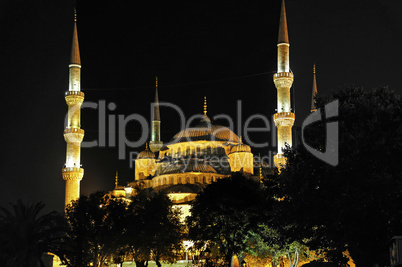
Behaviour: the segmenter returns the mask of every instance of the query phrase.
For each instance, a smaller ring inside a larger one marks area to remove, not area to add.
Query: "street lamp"
[[[247,265],[247,264],[244,259],[241,263],[241,265],[242,267],[246,267]]]

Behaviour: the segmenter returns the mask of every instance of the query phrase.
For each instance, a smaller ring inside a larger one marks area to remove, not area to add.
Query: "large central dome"
[[[172,142],[179,142],[200,141],[204,140],[207,141],[218,141],[239,143],[240,141],[239,137],[232,131],[228,128],[220,125],[214,125],[207,116],[203,116],[198,125],[194,127],[190,127],[183,130],[176,134],[173,138]]]

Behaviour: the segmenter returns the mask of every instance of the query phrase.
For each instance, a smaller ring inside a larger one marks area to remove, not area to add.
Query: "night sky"
[[[208,96],[208,116],[224,113],[235,118],[237,100],[242,100],[242,122],[255,113],[270,117],[275,112],[276,92],[271,76],[276,72],[276,50],[280,5],[280,0],[258,1],[166,1],[162,4],[151,1],[147,4],[130,1],[86,1],[77,2],[78,29],[82,66],[82,90],[85,94],[85,101],[96,103],[103,100],[116,105],[116,109],[107,113],[112,116],[138,114],[150,119],[150,104],[153,100],[155,75],[159,76],[159,100],[178,104],[187,116],[202,113],[203,97]],[[1,130],[2,152],[0,188],[0,205],[5,206],[19,198],[27,202],[44,201],[49,209],[62,211],[64,204],[64,183],[60,171],[65,162],[64,119],[67,109],[63,94],[68,88],[68,66],[71,47],[74,2],[47,0],[40,1],[18,0],[0,1],[0,57],[2,61],[0,76],[2,124]],[[290,64],[295,76],[294,93],[297,127],[303,121],[310,109],[313,64],[317,63],[317,79],[319,94],[326,94],[352,84],[360,85],[367,89],[386,85],[401,93],[400,79],[402,56],[402,16],[402,0],[353,1],[349,0],[286,0],[290,44]],[[117,149],[112,147],[83,148],[81,160],[85,173],[81,186],[82,195],[97,191],[113,189],[115,170],[119,171],[121,185],[133,180],[134,170],[130,168],[128,158],[119,161]],[[161,107],[162,141],[167,142],[180,130],[177,114]],[[86,109],[82,111],[82,127],[85,131],[85,140],[96,140],[99,134],[98,110]],[[127,124],[126,135],[131,140],[138,139],[142,131],[138,123]],[[251,136],[256,141],[270,141],[271,133],[258,133]],[[267,154],[272,147],[261,149],[253,149],[253,153]],[[141,151],[144,145],[127,151]],[[257,120],[252,126],[260,126]]]

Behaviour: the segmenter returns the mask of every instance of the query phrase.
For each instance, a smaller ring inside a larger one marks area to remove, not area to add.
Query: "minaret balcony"
[[[295,119],[295,114],[291,112],[280,112],[282,113],[278,113],[274,114],[274,121],[276,126],[293,126]]]
[[[80,91],[67,91],[65,94],[65,99],[68,106],[74,106],[78,104],[80,105],[83,103],[84,99],[84,93]]]
[[[289,112],[282,112],[274,114],[274,120],[280,119],[282,118],[286,118],[295,120],[295,113]]]
[[[278,72],[280,73],[275,73],[274,76],[274,81],[277,78],[281,78],[288,77],[293,79],[294,77],[293,73],[291,72]]]
[[[65,94],[65,96],[74,95],[80,96],[83,97],[86,95],[82,92],[80,91],[66,91]]]
[[[276,166],[279,170],[280,169],[286,166],[286,160],[287,160],[285,156],[282,154],[277,154],[274,156],[274,160],[275,168]]]
[[[83,168],[71,167],[67,167],[62,169],[62,175],[64,180],[76,179],[80,180],[82,179],[84,174],[84,170]]]
[[[85,131],[83,129],[77,128],[67,128],[64,130],[64,134],[73,133],[84,135]]]
[[[64,137],[66,142],[71,143],[76,143],[76,145],[77,145],[83,141],[84,135],[84,130],[76,128],[66,128],[64,131]]]
[[[293,73],[289,72],[281,72],[274,74],[273,78],[275,85],[277,89],[284,88],[288,89],[289,90],[293,83],[294,78]]]

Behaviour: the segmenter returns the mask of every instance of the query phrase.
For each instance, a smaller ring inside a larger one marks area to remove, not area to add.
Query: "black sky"
[[[280,1],[199,1],[195,3],[188,1],[151,2],[133,5],[131,1],[85,1],[77,2],[78,18],[78,31],[82,63],[82,89],[88,102],[103,100],[116,103],[117,109],[109,114],[137,114],[150,118],[150,103],[153,99],[155,74],[159,76],[160,86],[159,96],[161,100],[178,104],[187,116],[202,112],[204,94],[208,99],[208,112],[210,116],[221,113],[236,116],[236,100],[243,100],[243,118],[259,113],[269,116],[275,112],[276,91],[271,76],[276,70],[276,45],[279,19]],[[67,108],[63,94],[68,88],[68,67],[73,25],[72,18],[74,2],[49,0],[35,1],[22,0],[14,1],[9,0],[0,2],[0,86],[2,91],[1,118],[2,153],[0,187],[0,206],[20,198],[30,202],[43,200],[50,209],[62,210],[64,199],[64,182],[61,176],[61,169],[65,161],[65,143],[63,138],[64,118]],[[398,0],[359,1],[341,0],[287,0],[291,68],[295,75],[294,89],[296,102],[297,126],[309,112],[312,81],[312,64],[317,63],[318,87],[319,93],[325,94],[351,84],[361,85],[368,89],[385,85],[401,93],[399,82],[402,40],[402,2]],[[85,174],[81,189],[84,195],[99,190],[111,190],[114,185],[114,173],[118,169],[123,184],[133,179],[133,172],[127,160],[118,160],[117,150],[112,148],[90,148],[82,150],[82,162]],[[167,141],[180,130],[174,113],[161,108],[162,140]],[[82,127],[86,132],[86,140],[94,140],[98,135],[98,121],[96,111],[88,110],[82,112]],[[141,131],[135,123],[127,127],[127,136],[134,141]],[[255,134],[256,140],[269,139],[269,135]],[[253,150],[265,154],[268,149]]]

